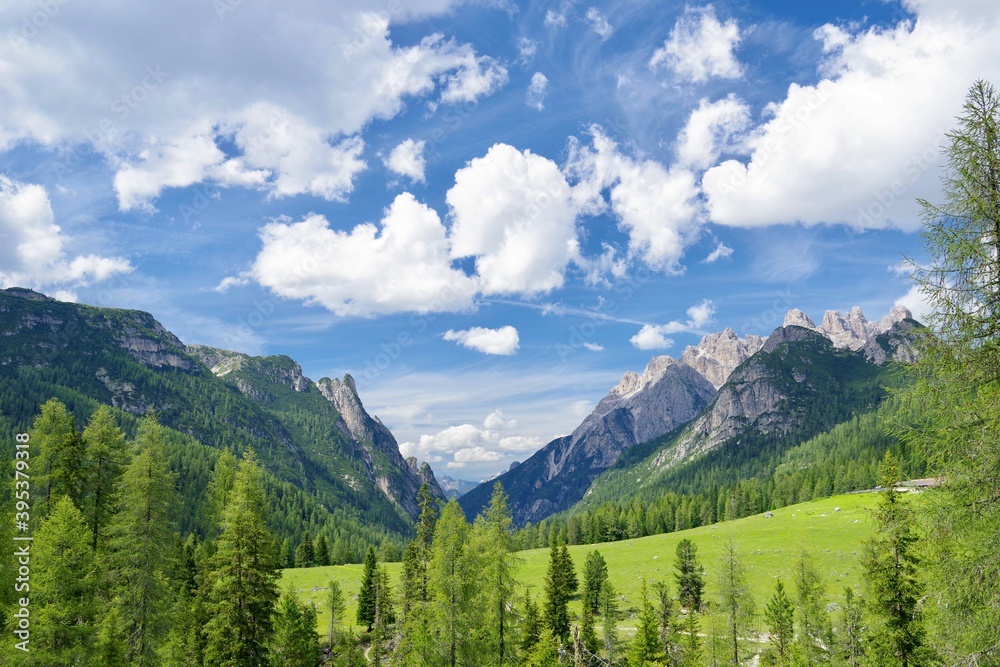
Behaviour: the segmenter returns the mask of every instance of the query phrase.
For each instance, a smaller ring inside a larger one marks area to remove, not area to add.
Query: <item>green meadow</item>
[[[677,542],[686,537],[697,545],[700,560],[705,569],[706,598],[711,600],[715,592],[714,577],[724,545],[732,537],[744,561],[753,595],[761,609],[773,591],[776,580],[780,579],[791,587],[793,567],[803,546],[809,549],[826,582],[831,601],[840,603],[845,585],[859,589],[861,580],[859,560],[863,541],[870,531],[870,510],[878,499],[875,493],[859,493],[832,497],[775,510],[771,518],[759,515],[678,532],[610,543],[570,546],[569,550],[580,578],[587,552],[597,549],[607,562],[610,580],[619,596],[624,619],[621,625],[627,634],[632,625],[631,614],[639,605],[642,577],[649,583],[666,580],[672,591],[675,584],[673,567]],[[280,586],[293,588],[302,599],[314,601],[319,609],[319,626],[322,634],[329,625],[329,615],[323,607],[330,580],[335,578],[343,589],[348,605],[345,623],[355,630],[356,596],[361,585],[362,565],[346,565],[283,570]],[[536,549],[518,553],[522,560],[519,579],[537,598],[542,599],[549,556],[549,549]],[[401,564],[389,563],[386,567],[394,584],[398,587]],[[571,612],[579,613],[580,603],[579,598],[570,605]]]

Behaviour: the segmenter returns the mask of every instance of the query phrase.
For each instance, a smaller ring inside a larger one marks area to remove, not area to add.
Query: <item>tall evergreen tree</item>
[[[653,667],[665,659],[659,636],[659,625],[657,615],[653,605],[649,598],[645,578],[641,583],[640,604],[640,610],[638,615],[636,633],[628,652],[628,662],[631,667]]]
[[[665,582],[660,581],[655,585],[655,589],[658,605],[659,640],[668,664],[677,664],[681,651],[679,637],[679,626],[674,601],[670,595],[669,589]]]
[[[423,593],[424,571],[420,558],[420,549],[417,540],[410,540],[404,550],[400,585],[401,607],[401,621],[405,627],[411,616],[411,610],[423,603]]]
[[[337,629],[343,618],[346,608],[346,604],[341,586],[337,580],[330,580],[328,587],[328,592],[325,601],[325,608],[330,613],[330,618],[328,632],[328,646],[332,650],[336,639]]]
[[[489,505],[476,520],[472,532],[472,549],[476,571],[487,579],[480,582],[477,607],[481,610],[485,626],[481,635],[486,655],[482,657],[482,664],[500,667],[514,663],[514,655],[512,637],[513,621],[511,609],[517,583],[515,577],[516,569],[520,560],[515,554],[512,526],[513,522],[508,505],[508,498],[500,482],[496,482]]]
[[[240,463],[222,518],[222,527],[215,554],[211,558],[205,583],[209,618],[206,628],[206,663],[223,666],[262,667],[268,663],[268,646],[273,630],[272,616],[279,594],[276,583],[279,576],[275,541],[266,525],[266,504],[261,471],[252,450],[248,450]]]
[[[702,595],[704,584],[702,568],[697,557],[697,548],[690,539],[684,538],[677,543],[675,566],[676,572],[675,576],[678,587],[678,598],[682,606],[690,610],[700,611],[702,604]]]
[[[794,638],[794,606],[786,594],[782,583],[780,579],[776,582],[775,591],[765,608],[765,621],[769,632],[772,651],[767,657],[767,663],[781,667],[786,667],[789,663],[792,642]]]
[[[731,536],[721,555],[717,573],[717,584],[720,610],[725,618],[725,631],[729,644],[729,658],[734,667],[738,667],[742,659],[741,640],[749,634],[755,616],[755,606],[747,580],[745,565]]]
[[[565,644],[570,640],[570,623],[568,607],[568,603],[576,586],[576,577],[571,560],[564,544],[561,549],[553,542],[550,551],[550,560],[545,582],[545,594],[546,598],[545,615],[546,625],[551,630],[554,637]]]
[[[33,514],[42,519],[60,496],[68,496],[79,508],[81,504],[83,476],[84,448],[81,438],[75,427],[75,418],[58,399],[52,398],[41,406],[40,413],[33,422],[31,437],[36,462],[33,468],[38,471],[38,493]]]
[[[873,515],[875,525],[873,536],[867,541],[862,562],[867,593],[866,600],[871,615],[866,644],[866,658],[870,664],[882,667],[916,667],[933,664],[933,655],[926,643],[926,635],[919,603],[923,588],[918,573],[917,538],[913,532],[912,510],[904,503],[896,486],[899,481],[899,472],[890,451],[886,453],[882,469],[881,483],[883,490]]]
[[[153,416],[146,416],[140,423],[134,446],[136,453],[122,474],[116,496],[115,511],[108,529],[108,573],[114,588],[114,605],[118,608],[127,641],[126,657],[130,664],[141,666],[157,663],[156,650],[166,618],[165,612],[172,590],[168,575],[172,567],[174,522],[176,514],[175,474],[170,471],[166,456],[163,428]]]
[[[91,534],[91,550],[97,552],[101,535],[107,525],[111,513],[114,489],[127,461],[127,452],[124,434],[116,423],[110,409],[106,406],[102,405],[92,414],[82,435],[82,440],[85,448],[83,477],[84,493],[83,509]]]
[[[924,212],[923,240],[931,260],[915,266],[914,279],[933,309],[926,322],[934,333],[925,337],[918,369],[918,380],[911,395],[922,417],[905,435],[928,455],[931,469],[944,480],[940,490],[929,494],[933,507],[927,572],[932,589],[928,599],[936,602],[934,638],[950,664],[981,664],[1000,652],[1000,561],[996,557],[996,535],[1000,534],[1000,479],[995,470],[1000,457],[1000,97],[990,83],[979,80],[969,90],[955,128],[947,135],[945,176],[942,180],[943,203],[921,202]]]
[[[367,626],[367,631],[371,632],[375,620],[377,587],[378,563],[377,557],[374,547],[370,546],[364,560],[362,578],[358,599],[356,619],[358,625]]]
[[[418,548],[418,555],[422,573],[420,579],[419,596],[420,602],[425,602],[429,599],[428,588],[428,573],[431,557],[431,547],[438,517],[438,507],[435,499],[430,492],[428,484],[424,481],[418,491],[417,499],[420,511],[416,527],[416,540]]]
[[[302,538],[296,550],[295,567],[300,568],[306,568],[315,566],[314,547],[310,533],[307,529],[303,534]]]
[[[615,591],[609,580],[604,580],[599,596],[599,605],[603,628],[602,636],[605,654],[608,664],[615,664],[618,641],[617,630],[617,624],[620,619],[620,613]]]
[[[526,588],[523,606],[521,639],[520,648],[523,654],[530,655],[535,645],[539,640],[542,630],[542,622],[537,605],[532,598],[530,586]]]
[[[593,614],[597,614],[599,610],[599,596],[601,588],[608,575],[608,570],[606,562],[599,551],[595,550],[588,553],[585,562],[583,574],[582,603],[585,610],[589,610]]]
[[[325,535],[321,533],[316,539],[314,546],[314,564],[323,567],[330,565],[330,557],[328,544]]]
[[[828,604],[825,584],[809,550],[802,546],[794,570],[794,579],[799,622],[798,642],[805,657],[812,665],[830,661],[834,640],[832,624],[826,611]]]
[[[31,639],[39,654],[46,657],[45,665],[84,664],[95,632],[95,604],[93,572],[93,556],[89,544],[89,533],[82,514],[69,497],[63,496],[55,500],[52,510],[35,533],[31,561],[32,568],[30,581],[33,622]]]
[[[863,656],[862,638],[863,634],[863,606],[857,599],[852,588],[845,586],[842,620],[840,627],[841,638],[841,654],[843,663],[849,667],[858,667],[861,663]]]
[[[393,626],[395,622],[394,602],[387,571],[380,565],[377,569],[376,581],[375,616],[372,628],[370,658],[374,667],[381,667],[388,655]]]
[[[466,557],[469,528],[462,510],[456,500],[451,500],[444,508],[435,528],[430,568],[429,589],[434,603],[436,620],[440,633],[440,643],[443,650],[444,663],[450,667],[465,663],[466,659],[471,660],[474,648],[469,644],[472,625],[470,615],[470,603],[472,596],[472,573],[465,568],[469,561]]]
[[[287,590],[282,594],[276,609],[270,663],[274,667],[315,667],[319,664],[318,637],[316,630],[316,612],[313,604],[303,604],[292,590]]]

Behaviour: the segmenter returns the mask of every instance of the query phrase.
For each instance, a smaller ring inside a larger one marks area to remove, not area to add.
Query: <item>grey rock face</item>
[[[343,380],[324,378],[315,384],[322,394],[340,413],[343,423],[342,429],[361,445],[366,466],[373,475],[380,489],[414,517],[419,513],[416,497],[421,483],[427,483],[432,494],[436,497],[444,497],[444,493],[426,462],[417,469],[415,458],[411,463],[403,459],[397,441],[391,432],[381,421],[367,413],[358,395],[354,379],[349,375],[345,375]],[[386,459],[389,465],[381,464]]]
[[[749,335],[742,341],[730,327],[723,331],[705,336],[697,346],[687,346],[681,357],[681,361],[696,370],[710,382],[717,389],[723,385],[734,370],[759,350],[764,341],[759,336]]]

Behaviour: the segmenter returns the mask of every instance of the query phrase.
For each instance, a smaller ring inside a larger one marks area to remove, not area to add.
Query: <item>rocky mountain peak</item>
[[[697,371],[703,376],[718,390],[736,368],[759,350],[764,342],[759,336],[748,335],[742,341],[732,329],[727,327],[724,331],[706,335],[697,346],[687,346],[681,357],[681,361]]]
[[[784,327],[793,326],[798,326],[810,329],[814,329],[817,327],[812,320],[802,311],[798,309],[791,309],[786,313],[783,324]]]

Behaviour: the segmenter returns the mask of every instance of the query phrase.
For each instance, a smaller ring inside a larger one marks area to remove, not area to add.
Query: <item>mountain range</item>
[[[569,509],[586,497],[591,503],[610,498],[599,490],[613,487],[615,494],[633,490],[670,470],[747,436],[794,436],[789,443],[801,441],[848,418],[854,412],[875,409],[882,398],[887,361],[913,361],[913,333],[919,325],[906,308],[896,306],[882,321],[869,322],[858,307],[844,315],[829,310],[818,327],[800,310],[789,310],[782,325],[765,340],[757,336],[738,337],[731,329],[705,336],[698,345],[686,347],[679,360],[664,355],[653,358],[641,374],[628,372],[572,434],[551,441],[523,463],[497,477],[509,493],[513,517],[520,526]],[[490,481],[459,499],[467,515],[476,515],[488,500]],[[635,480],[623,485],[612,481],[624,477]]]
[[[63,303],[27,289],[0,289],[0,430],[24,428],[44,401],[56,395],[82,420],[99,402],[115,406],[127,426],[131,417],[153,411],[177,436],[172,458],[190,497],[182,518],[186,530],[198,528],[197,502],[207,483],[207,471],[220,450],[253,447],[273,480],[272,493],[294,506],[279,518],[278,534],[296,540],[302,531],[294,516],[306,516],[313,534],[331,524],[370,543],[387,538],[398,542],[412,531],[417,491],[426,482],[436,498],[457,497],[467,516],[476,516],[489,500],[494,480],[470,489],[472,483],[444,478],[441,485],[427,464],[403,458],[391,430],[365,410],[353,378],[310,380],[295,361],[283,355],[261,357],[181,342],[147,313]],[[730,329],[707,335],[676,358],[654,356],[641,373],[627,372],[571,434],[555,439],[498,477],[510,497],[510,506],[516,525],[534,523],[561,512],[635,494],[670,490],[683,469],[700,461],[736,470],[733,463],[797,444],[856,415],[875,410],[885,397],[890,361],[912,362],[914,334],[920,325],[900,306],[878,321],[868,321],[858,307],[843,315],[829,310],[818,326],[799,310],[788,311],[783,324],[768,337],[738,336]]]

